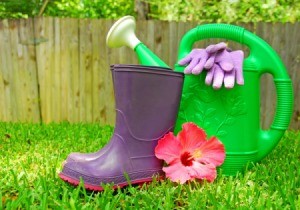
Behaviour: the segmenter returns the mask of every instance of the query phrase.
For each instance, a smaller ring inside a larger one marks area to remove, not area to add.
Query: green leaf
[[[234,119],[236,118],[231,117],[229,117],[225,120],[224,125],[229,125],[229,126],[234,124],[235,120]]]
[[[205,113],[206,117],[212,117],[217,113],[217,109],[213,108],[211,108],[207,109],[207,111]]]
[[[220,138],[224,137],[229,133],[227,131],[221,130],[222,131],[218,131],[216,135],[216,136]]]

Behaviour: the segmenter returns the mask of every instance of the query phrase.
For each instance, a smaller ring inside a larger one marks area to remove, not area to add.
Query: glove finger
[[[192,51],[178,62],[178,64],[183,65],[185,65],[189,63],[194,59],[197,57],[199,58],[204,57],[202,56],[207,54],[207,52],[203,49],[193,49]]]
[[[236,80],[237,84],[242,85],[244,84],[243,69],[243,63],[244,55],[243,51],[239,50],[237,51],[235,51],[231,52],[231,55],[233,59],[235,66],[235,72]]]
[[[214,54],[211,54],[204,65],[204,68],[207,69],[211,69],[215,62],[216,54],[217,53],[212,53]]]
[[[224,86],[227,88],[233,88],[234,86],[236,72],[235,69],[229,72],[225,72],[224,79]]]
[[[194,57],[189,64],[184,70],[184,73],[187,74],[191,74],[193,69],[199,62],[199,58],[195,57],[197,58]]]
[[[215,53],[220,50],[226,49],[227,45],[226,43],[222,42],[219,43],[214,45],[209,45],[206,49],[205,48],[206,52],[211,53]]]
[[[191,69],[190,69],[186,67],[184,70],[184,74],[191,74],[192,73]]]
[[[188,55],[182,59],[177,63],[180,65],[185,65],[189,63],[192,59],[192,56],[190,55]]]
[[[213,81],[213,88],[215,89],[219,89],[222,85],[224,77],[224,71],[219,67],[221,66],[215,65],[214,68],[215,68],[214,72]]]
[[[242,69],[238,69],[237,67],[236,72],[236,80],[237,84],[241,85],[245,85],[244,84],[243,70]]]
[[[219,52],[218,52],[215,60],[220,66],[223,70],[227,72],[232,70],[234,67],[234,62],[232,58],[232,56],[227,50],[223,50]]]
[[[196,75],[200,74],[203,70],[203,69],[208,57],[208,56],[207,52],[205,55],[204,53],[202,57],[196,66],[192,69],[192,74]]]
[[[211,85],[213,80],[214,72],[215,68],[213,66],[208,72],[207,70],[207,74],[205,80],[206,85]]]

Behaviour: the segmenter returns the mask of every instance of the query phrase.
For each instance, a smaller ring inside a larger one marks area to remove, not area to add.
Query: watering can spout
[[[152,66],[156,66],[169,68],[169,66],[156,55],[148,48],[142,43],[139,43],[134,49],[138,57],[139,62],[143,65]]]
[[[106,38],[106,42],[108,46],[114,48],[118,47],[127,46],[136,52],[138,58],[140,63],[143,65],[151,66],[168,67],[166,68],[170,67],[156,55],[148,48],[136,37],[135,33],[135,29],[136,25],[134,17],[130,16],[125,16],[117,21],[110,29],[108,33]]]

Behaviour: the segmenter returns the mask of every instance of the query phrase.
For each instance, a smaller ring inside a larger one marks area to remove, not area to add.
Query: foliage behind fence
[[[110,64],[121,63],[138,63],[136,56],[133,51],[125,47],[118,49],[107,49],[105,39],[107,32],[114,22],[110,20],[57,18],[44,18],[5,20],[0,20],[0,121],[7,121],[58,122],[62,121],[79,122],[96,122],[113,124],[115,115],[114,108],[114,100],[111,75],[109,68]],[[254,32],[264,39],[279,53],[287,67],[293,82],[295,94],[295,105],[291,128],[300,129],[300,74],[298,67],[300,60],[300,27],[298,23],[292,24],[275,24],[260,23],[241,25],[249,30]],[[164,61],[172,66],[176,61],[179,38],[190,29],[196,26],[196,23],[152,21],[137,21],[137,36]],[[271,76],[263,76],[261,83],[261,115],[263,127],[268,127],[273,118],[276,101],[275,90]],[[197,43],[197,47],[206,46],[210,41]],[[243,47],[233,44],[233,48]]]

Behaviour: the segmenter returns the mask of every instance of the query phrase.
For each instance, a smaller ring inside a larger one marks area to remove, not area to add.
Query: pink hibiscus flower
[[[162,169],[166,173],[166,177],[169,177],[172,181],[181,183],[182,184],[189,180],[198,179],[205,179],[211,182],[215,179],[217,174],[216,167],[221,165],[224,161],[225,157],[225,151],[224,146],[215,136],[206,141],[206,134],[203,130],[193,123],[186,123],[182,125],[182,130],[178,133],[177,138],[171,131],[158,141],[158,144],[155,149],[155,154],[157,158],[165,161],[169,166]]]

